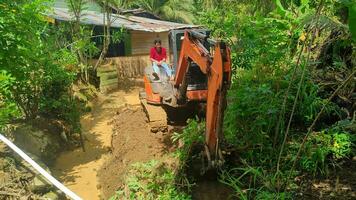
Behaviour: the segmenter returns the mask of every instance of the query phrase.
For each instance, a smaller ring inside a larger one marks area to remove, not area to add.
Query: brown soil
[[[81,121],[82,130],[85,140],[85,151],[79,148],[61,153],[57,159],[54,167],[52,170],[55,176],[74,192],[84,199],[89,199],[93,200],[100,199],[101,193],[99,186],[98,188],[99,182],[97,175],[98,171],[101,167],[107,158],[111,149],[111,139],[113,132],[112,120],[118,110],[128,105],[139,106],[139,100],[138,98],[139,88],[131,88],[130,90],[124,91],[115,91],[109,94],[99,95],[96,102],[94,104],[92,112],[82,116]]]
[[[138,162],[143,162],[159,158],[167,152],[171,150],[172,144],[171,146],[169,135],[161,132],[155,133],[150,132],[150,128],[147,122],[146,123],[147,118],[141,107],[137,106],[138,107],[127,107],[118,112],[118,115],[115,116],[113,120],[114,132],[112,140],[112,153],[109,159],[98,172],[98,173],[104,200],[112,196],[117,189],[122,185],[124,176],[131,164]]]

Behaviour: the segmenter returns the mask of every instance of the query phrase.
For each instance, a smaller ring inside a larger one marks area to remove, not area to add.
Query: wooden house
[[[135,16],[135,12],[126,12],[126,15],[112,14],[111,17],[111,26],[113,30],[124,28],[128,34],[126,36],[120,43],[112,43],[109,47],[108,55],[103,65],[98,68],[98,76],[102,77],[100,81],[100,89],[103,91],[113,88],[118,84],[120,78],[136,78],[142,76],[144,67],[150,65],[149,58],[149,50],[153,45],[153,41],[158,38],[162,40],[162,46],[166,48],[167,52],[171,52],[169,48],[169,31],[175,29],[193,28],[199,26],[159,20],[140,16]],[[84,24],[93,26],[93,28],[98,30],[98,36],[103,28],[103,14],[100,10],[100,6],[96,5],[92,1],[88,1],[90,4],[86,10],[82,12],[81,23]],[[73,17],[70,11],[62,1],[64,0],[55,1],[52,11],[46,15],[58,22],[72,21]],[[108,78],[104,78],[110,80],[107,84],[102,84],[103,80],[103,76]],[[147,12],[144,16],[150,16]],[[118,81],[114,81],[115,77]],[[116,72],[117,76],[114,76]]]

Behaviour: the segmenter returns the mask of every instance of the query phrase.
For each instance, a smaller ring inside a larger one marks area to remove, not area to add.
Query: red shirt
[[[166,49],[162,47],[161,46],[161,50],[160,54],[159,51],[158,53],[155,47],[152,47],[150,50],[150,58],[151,58],[157,61],[160,61],[164,59],[167,59],[166,53]]]

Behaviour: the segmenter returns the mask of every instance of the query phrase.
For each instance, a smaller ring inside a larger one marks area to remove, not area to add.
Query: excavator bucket
[[[147,103],[146,99],[140,99],[144,111],[147,117],[147,121],[149,122],[151,132],[155,133],[158,132],[166,132],[168,127],[167,124],[167,115],[165,111],[161,106],[157,105],[152,105]]]
[[[170,99],[173,94],[172,87],[169,83],[169,78],[162,70],[159,74],[159,79],[157,80],[152,76],[153,70],[151,66],[145,68],[144,82],[145,84],[145,91],[140,92],[140,100],[144,110],[147,116],[147,119],[150,125],[152,132],[156,132],[161,131],[163,132],[167,130],[167,115],[165,111],[162,106],[162,101]]]

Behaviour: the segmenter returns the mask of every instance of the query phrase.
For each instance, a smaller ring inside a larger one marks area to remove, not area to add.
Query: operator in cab
[[[170,78],[172,81],[172,70],[166,62],[167,56],[166,50],[165,48],[161,46],[161,41],[160,39],[156,39],[155,41],[154,39],[154,48],[153,46],[150,50],[150,59],[152,63],[153,71],[152,75],[154,76],[155,80],[159,80],[159,78],[158,74],[160,74],[160,68],[163,68],[166,73]]]

